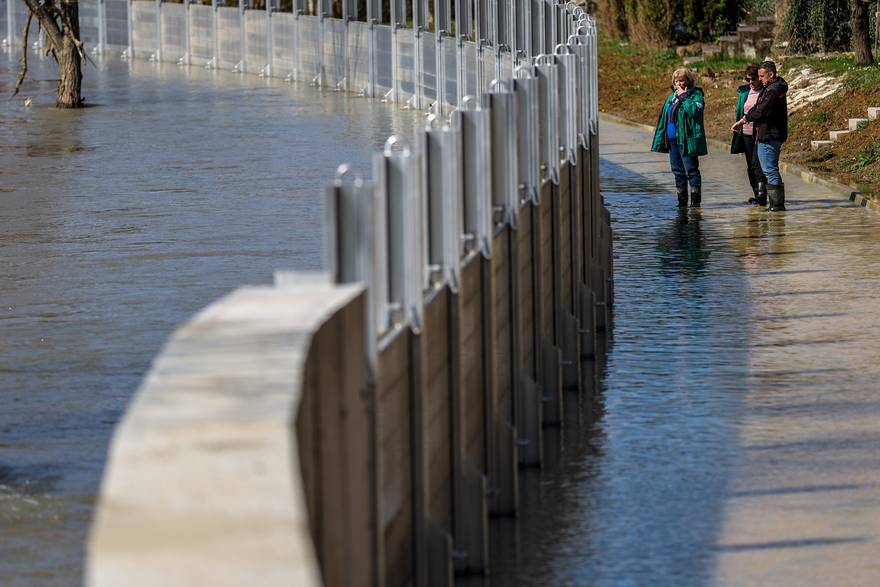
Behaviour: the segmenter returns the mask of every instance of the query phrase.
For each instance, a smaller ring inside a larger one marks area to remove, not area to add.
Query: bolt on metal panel
[[[551,55],[540,55],[534,59],[536,63],[534,69],[538,82],[538,121],[540,132],[540,157],[543,173],[543,179],[548,179],[554,183],[559,183],[559,169],[560,165],[559,148],[560,144],[558,119],[559,105],[558,85],[557,78],[559,66],[555,62],[555,58]]]
[[[465,253],[477,251],[487,258],[491,256],[492,230],[491,197],[491,173],[486,173],[489,168],[491,153],[489,142],[489,128],[490,118],[488,110],[481,108],[474,96],[467,96],[463,101],[462,108],[453,112],[453,122],[461,133],[462,170],[464,197],[464,233],[462,237]]]

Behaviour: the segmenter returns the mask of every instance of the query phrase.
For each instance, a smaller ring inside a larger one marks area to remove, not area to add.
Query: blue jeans
[[[777,140],[771,140],[763,141],[757,143],[758,156],[762,170],[766,176],[768,185],[772,185],[777,186],[783,183],[778,165],[781,147],[781,142]]]
[[[698,157],[682,155],[681,151],[675,139],[669,139],[669,158],[672,172],[675,178],[675,183],[677,188],[686,188],[689,183],[691,187],[701,187],[701,175],[699,169],[699,162]]]

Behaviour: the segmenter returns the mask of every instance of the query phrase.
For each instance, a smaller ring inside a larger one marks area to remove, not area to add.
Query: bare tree
[[[870,0],[851,0],[850,25],[852,32],[852,40],[856,63],[860,65],[870,65],[874,63],[871,47],[869,25],[869,10]]]
[[[86,57],[79,34],[78,0],[23,0],[29,9],[22,37],[22,66],[13,96],[17,93],[27,73],[27,56],[28,34],[31,19],[35,17],[45,34],[47,45],[46,54],[51,53],[58,66],[59,82],[56,97],[56,106],[60,108],[80,108],[84,105],[81,93],[82,71],[82,62]]]

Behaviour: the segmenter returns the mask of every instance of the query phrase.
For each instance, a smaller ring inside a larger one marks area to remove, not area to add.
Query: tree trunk
[[[58,65],[59,83],[56,99],[56,107],[61,108],[80,108],[84,106],[81,94],[82,70],[82,57],[77,43],[80,38],[78,8],[78,0],[63,0],[60,6],[65,26],[64,34],[60,49],[55,46],[55,57]]]
[[[55,105],[59,108],[83,108],[83,103],[81,92],[82,70],[82,61],[79,51],[71,39],[65,38],[60,51],[56,51],[56,57],[58,65],[59,81]]]
[[[851,6],[850,25],[852,32],[852,40],[856,63],[859,65],[870,65],[874,63],[874,59],[872,53],[870,43],[869,20],[869,3],[862,0],[851,0]]]

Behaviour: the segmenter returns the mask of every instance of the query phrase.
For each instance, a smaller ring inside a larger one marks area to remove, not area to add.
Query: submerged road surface
[[[679,213],[666,157],[649,153],[649,132],[603,120],[601,127],[603,192],[612,215],[615,241],[615,314],[613,338],[605,366],[600,365],[596,409],[570,396],[569,418],[594,422],[591,427],[551,432],[551,463],[541,472],[525,472],[524,511],[519,521],[496,521],[491,585],[874,585],[880,576],[880,367],[875,345],[880,335],[880,214],[851,206],[843,195],[787,175],[788,212],[771,214],[743,204],[749,193],[743,158],[715,150],[701,164],[704,181],[703,209]]]

